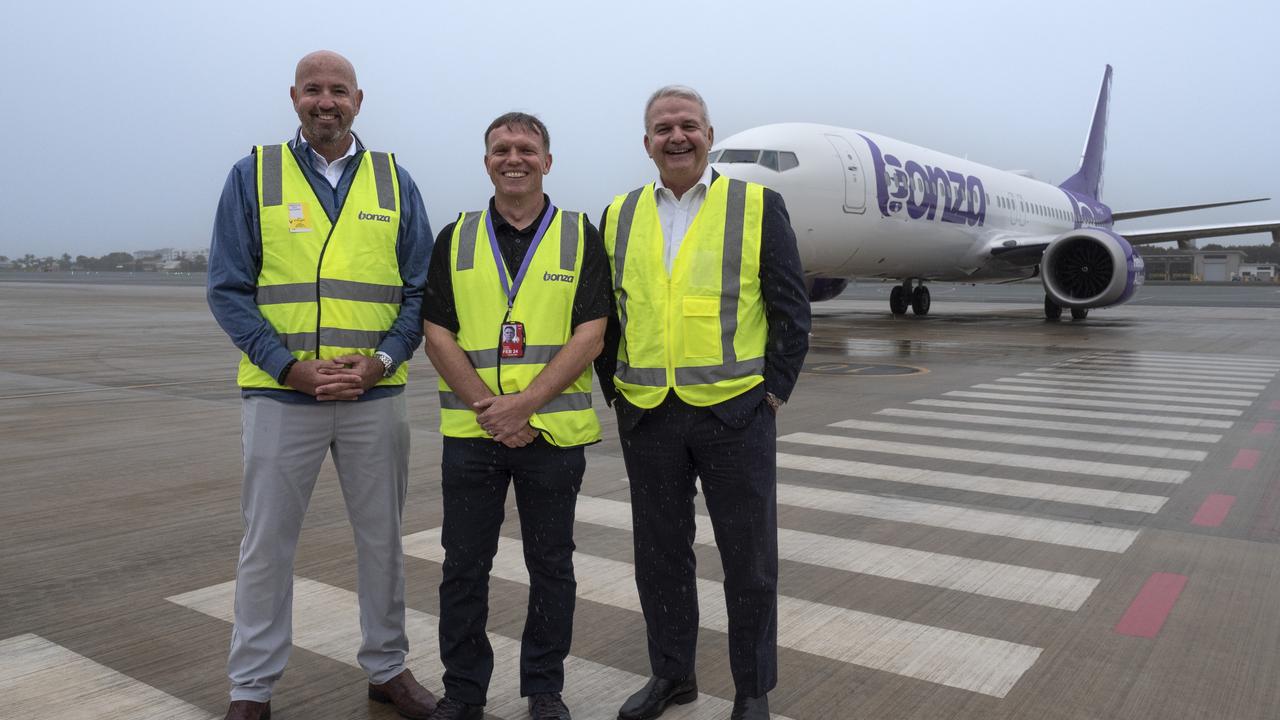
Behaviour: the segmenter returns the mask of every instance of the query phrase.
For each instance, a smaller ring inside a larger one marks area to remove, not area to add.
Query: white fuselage
[[[717,143],[712,156],[714,169],[730,177],[752,181],[776,190],[784,197],[796,235],[806,275],[833,278],[874,277],[955,281],[995,281],[1029,277],[1034,271],[1034,262],[1017,267],[991,260],[992,247],[1013,247],[1051,238],[1074,228],[1096,226],[1093,220],[1100,207],[1083,205],[1054,185],[868,132],[816,124],[790,123],[764,126],[744,131]]]

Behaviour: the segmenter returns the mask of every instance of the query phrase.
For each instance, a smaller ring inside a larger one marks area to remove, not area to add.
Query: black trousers
[[[521,645],[520,684],[522,696],[563,690],[563,663],[571,644],[576,585],[572,561],[575,505],[585,468],[584,447],[560,449],[540,438],[524,448],[510,448],[489,439],[445,438],[442,464],[444,517],[441,540],[445,553],[441,586],[439,636],[446,694],[471,705],[484,705],[493,667],[493,651],[486,634],[489,577],[498,543],[508,485],[514,485],[523,539],[524,556],[530,579],[527,617]]]
[[[741,427],[732,426],[710,409],[688,406],[672,393],[660,406],[644,413],[634,425],[622,417],[636,408],[619,408],[621,441],[631,489],[637,586],[646,623],[650,663],[656,677],[679,679],[693,672],[699,623],[696,566],[693,549],[695,478],[700,478],[723,566],[731,670],[738,693],[756,697],[776,686],[777,589],[776,426],[773,413],[763,401],[736,415]]]

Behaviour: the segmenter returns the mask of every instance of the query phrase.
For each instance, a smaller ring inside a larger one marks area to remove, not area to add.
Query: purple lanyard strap
[[[486,211],[486,227],[492,252],[505,293],[508,299],[508,311],[512,307],[532,259],[543,238],[552,218],[556,212],[556,206],[549,204],[513,282],[511,279],[499,248],[492,220],[492,213]]]

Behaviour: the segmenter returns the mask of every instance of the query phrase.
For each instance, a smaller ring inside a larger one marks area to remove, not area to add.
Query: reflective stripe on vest
[[[621,330],[615,384],[630,403],[647,409],[658,406],[671,388],[687,403],[702,407],[727,400],[762,382],[767,331],[759,278],[759,262],[763,208],[763,186],[718,176],[708,189],[705,200],[683,239],[669,274],[663,261],[663,235],[652,184],[615,199],[609,210],[605,241],[610,258]]]
[[[500,329],[507,312],[507,300],[493,255],[483,212],[463,213],[455,224],[450,247],[451,280],[459,326],[457,342],[489,390],[496,394],[510,394],[526,389],[572,336],[572,307],[580,278],[583,254],[581,213],[557,211],[532,258],[511,310],[511,320],[525,324],[525,352],[522,358],[499,358]],[[601,428],[591,404],[591,369],[590,364],[575,381],[531,416],[530,423],[551,444],[569,448],[599,441]],[[477,415],[440,377],[441,434],[452,437],[489,438],[476,420]]]
[[[255,147],[262,256],[255,297],[259,310],[294,357],[303,360],[353,354],[372,355],[400,313],[403,291],[396,248],[399,233],[398,180],[393,157],[388,153],[365,151],[355,157],[356,166],[348,194],[335,224],[329,218],[287,144]],[[286,388],[242,355],[237,380],[241,387],[282,389]],[[407,376],[407,363],[402,363],[393,377],[381,379],[379,385],[403,385]]]

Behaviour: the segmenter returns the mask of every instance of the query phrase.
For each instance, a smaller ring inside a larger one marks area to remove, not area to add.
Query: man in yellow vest
[[[368,151],[350,129],[363,100],[351,63],[333,52],[309,53],[298,64],[290,94],[302,127],[290,143],[259,146],[231,170],[217,210],[209,262],[208,301],[215,317],[242,353],[238,376],[243,398],[244,477],[241,504],[245,530],[236,577],[235,619],[228,668],[232,686],[228,720],[266,720],[274,683],[283,674],[291,646],[293,561],[302,521],[323,460],[331,451],[356,539],[362,645],[356,657],[369,678],[368,697],[393,704],[405,718],[427,718],[436,702],[403,665],[407,650],[400,524],[407,486],[408,431],[404,389],[407,362],[421,339],[419,319],[426,262],[432,242],[428,220],[415,184],[389,153]]]
[[[591,362],[600,351],[609,309],[608,263],[597,232],[582,213],[556,209],[543,191],[543,177],[552,166],[549,133],[538,117],[510,112],[494,120],[485,131],[485,166],[495,190],[486,210],[464,213],[438,236],[432,256],[423,313],[427,352],[440,377],[444,562],[440,590],[440,637],[445,693],[432,720],[480,720],[494,663],[486,631],[489,573],[497,549],[508,485],[514,487],[531,587],[520,658],[520,688],[534,720],[570,720],[563,700],[564,660],[570,648],[576,588],[572,563],[574,511],[585,467],[584,447],[600,440],[600,425],[591,404]]]
[[[669,704],[692,702],[698,694],[694,666],[698,626],[697,578],[693,551],[695,479],[700,479],[724,569],[730,666],[736,689],[732,719],[761,720],[769,717],[767,694],[776,684],[777,566],[775,416],[790,394],[808,348],[809,308],[793,231],[781,195],[759,185],[730,179],[711,170],[707,157],[714,135],[704,100],[691,88],[669,85],[652,94],[646,106],[644,147],[659,170],[659,181],[614,198],[600,224],[612,270],[616,309],[597,368],[605,395],[615,407],[631,492],[637,584],[647,628],[652,679],[619,709],[619,720],[644,720],[660,716]]]

